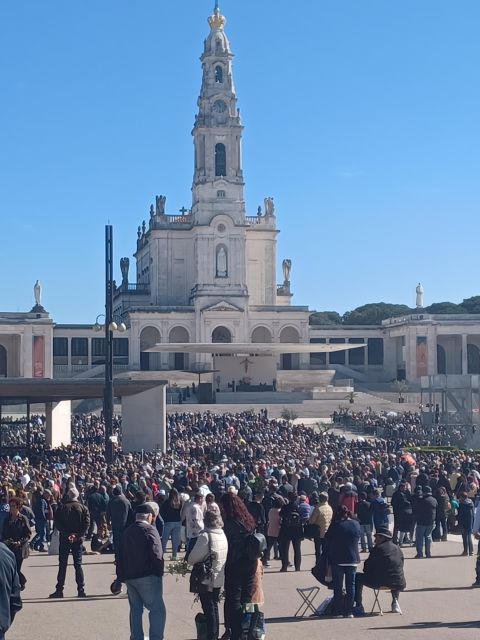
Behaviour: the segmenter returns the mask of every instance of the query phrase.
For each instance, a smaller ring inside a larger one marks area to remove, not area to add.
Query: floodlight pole
[[[113,460],[113,443],[111,439],[113,432],[113,414],[114,402],[113,379],[113,333],[112,329],[113,315],[113,229],[112,225],[106,225],[105,230],[105,376],[104,403],[103,410],[105,426],[105,456],[107,464],[111,464]]]

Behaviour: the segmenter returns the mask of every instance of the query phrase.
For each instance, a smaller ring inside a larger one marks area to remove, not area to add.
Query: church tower
[[[208,19],[210,32],[204,43],[204,51],[201,57],[203,76],[194,128],[192,132],[194,144],[194,174],[192,190],[192,214],[195,233],[195,287],[191,301],[201,306],[220,299],[230,300],[242,308],[247,304],[248,297],[246,281],[246,231],[243,174],[241,164],[241,147],[242,129],[233,80],[232,69],[233,55],[224,28],[227,20],[221,13],[217,2],[213,13]]]

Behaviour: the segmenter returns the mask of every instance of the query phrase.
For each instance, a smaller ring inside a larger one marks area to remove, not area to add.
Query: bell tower
[[[210,32],[204,44],[204,51],[201,57],[203,75],[200,95],[198,99],[198,111],[192,133],[194,140],[195,156],[192,192],[192,211],[196,224],[208,224],[215,215],[223,213],[230,216],[235,224],[243,224],[245,214],[243,173],[241,163],[241,149],[242,127],[236,97],[232,72],[232,54],[229,41],[224,30],[226,19],[221,13],[217,1],[213,13],[208,19]]]

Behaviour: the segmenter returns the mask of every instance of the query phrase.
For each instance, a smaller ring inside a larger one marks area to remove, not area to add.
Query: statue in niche
[[[417,309],[420,309],[424,307],[424,300],[423,295],[424,297],[424,291],[422,286],[419,282],[416,288],[416,305]]]
[[[122,257],[120,260],[120,266],[122,277],[122,284],[128,284],[129,261],[129,257]]]
[[[167,196],[159,195],[161,196],[156,196],[156,200],[155,204],[156,214],[158,216],[165,215],[166,197]]]
[[[290,259],[284,259],[282,262],[282,267],[284,279],[285,284],[286,283],[290,282],[291,269],[292,263]]]
[[[226,251],[224,247],[220,247],[217,253],[216,268],[216,273],[217,277],[227,277],[227,255]]]
[[[274,210],[275,210],[273,197],[268,197],[264,199],[265,211],[265,215],[268,216],[274,216]]]
[[[42,290],[41,288],[41,284],[38,279],[37,279],[34,286],[34,293],[35,305],[39,307],[41,306],[41,294]]]

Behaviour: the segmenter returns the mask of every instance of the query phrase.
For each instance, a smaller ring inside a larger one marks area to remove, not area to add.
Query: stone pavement
[[[312,586],[316,583],[309,571],[314,561],[312,544],[306,540],[301,547],[304,552],[301,572],[278,573],[279,563],[275,561],[265,574],[264,587],[266,602],[264,608],[267,620],[267,640],[310,640],[321,636],[329,640],[340,640],[346,637],[369,637],[380,640],[478,640],[480,636],[480,589],[472,589],[475,558],[460,557],[461,545],[459,536],[450,536],[450,542],[435,543],[433,547],[434,558],[414,560],[415,550],[409,547],[404,549],[408,589],[400,598],[403,616],[390,613],[390,596],[387,592],[380,595],[385,616],[374,615],[351,620],[345,619],[293,618],[300,601],[294,588]],[[28,583],[23,595],[24,607],[6,640],[38,640],[46,638],[50,640],[129,640],[128,603],[124,594],[116,598],[110,594],[109,586],[115,575],[110,556],[84,556],[87,597],[84,601],[76,599],[73,567],[69,565],[64,599],[51,601],[44,598],[54,589],[56,574],[56,558],[34,552],[24,565]],[[167,623],[165,640],[195,640],[194,616],[200,609],[188,592],[188,579],[165,576],[164,581],[164,593],[167,609]],[[365,609],[373,605],[372,592],[365,588]],[[327,595],[328,590],[322,586],[318,603]]]

